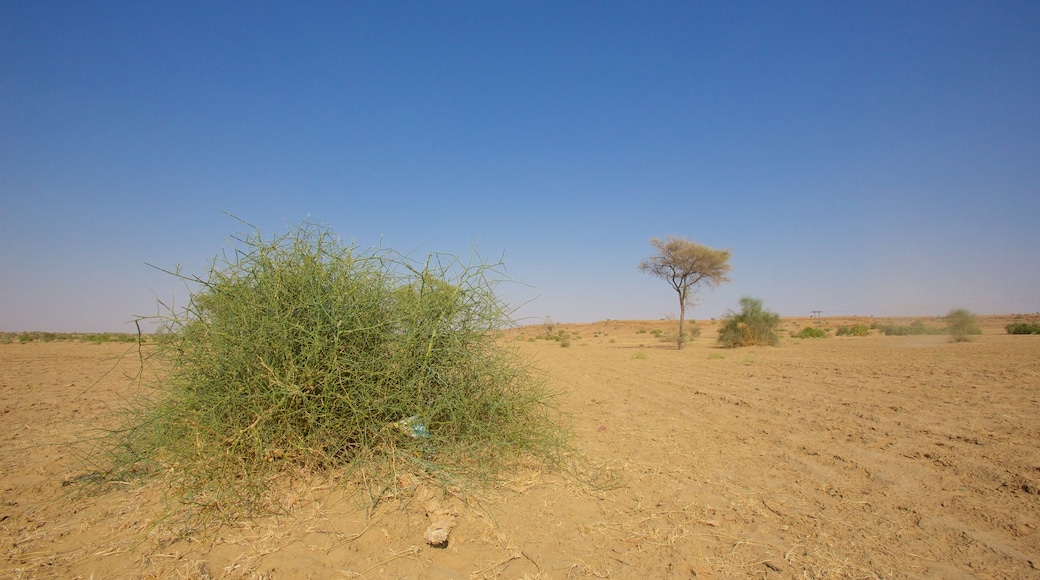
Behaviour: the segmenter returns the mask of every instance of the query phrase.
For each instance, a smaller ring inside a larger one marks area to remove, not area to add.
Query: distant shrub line
[[[22,344],[33,342],[82,342],[99,344],[111,342],[128,343],[137,341],[139,335],[126,333],[73,333],[32,331],[34,332],[6,332],[0,333],[0,344],[10,344],[16,342]],[[149,340],[151,335],[142,335],[142,339]]]
[[[946,334],[947,330],[943,328],[926,326],[922,321],[916,320],[909,325],[887,324],[875,324],[871,327],[877,329],[883,334],[889,336],[906,336],[929,335],[937,335]]]

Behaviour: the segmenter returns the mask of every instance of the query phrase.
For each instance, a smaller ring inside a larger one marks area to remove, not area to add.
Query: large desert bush
[[[945,317],[948,327],[948,333],[951,339],[956,342],[964,342],[973,340],[974,336],[982,334],[982,330],[977,326],[974,314],[965,309],[953,309]]]
[[[718,332],[719,336],[718,341],[722,346],[731,347],[761,345],[776,346],[780,340],[778,332],[781,322],[779,315],[763,308],[763,301],[749,297],[740,298],[741,312],[728,311],[723,317],[722,324]]]
[[[419,265],[387,250],[362,250],[344,243],[325,227],[305,223],[274,239],[263,239],[258,231],[233,237],[237,247],[213,262],[206,278],[188,278],[196,287],[186,308],[161,316],[164,332],[156,353],[164,369],[151,397],[138,403],[126,426],[105,441],[114,473],[165,473],[178,493],[197,506],[262,506],[269,482],[292,470],[359,472],[369,481],[391,482],[400,471],[431,472],[442,478],[480,479],[492,477],[511,462],[531,458],[552,462],[565,446],[551,393],[523,362],[495,342],[492,331],[509,323],[508,311],[492,292],[499,278],[493,266],[463,264],[453,257],[435,255]]]

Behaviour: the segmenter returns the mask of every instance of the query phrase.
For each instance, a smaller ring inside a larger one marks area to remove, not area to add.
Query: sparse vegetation
[[[973,340],[974,336],[983,334],[981,328],[977,326],[974,314],[965,309],[953,309],[945,317],[948,327],[948,333],[951,339],[955,342],[964,342]]]
[[[658,330],[654,333],[660,342],[672,343],[677,342],[677,330],[670,332],[666,332]],[[684,343],[699,337],[701,333],[701,328],[695,327],[688,327],[685,331],[685,336],[682,338]]]
[[[187,278],[199,287],[184,310],[160,317],[168,339],[159,344],[158,355],[165,368],[153,397],[138,402],[122,429],[113,432],[91,458],[112,478],[164,473],[179,499],[208,513],[227,514],[262,509],[270,482],[293,471],[353,470],[374,486],[393,485],[398,472],[430,473],[457,481],[486,482],[511,462],[531,457],[554,462],[566,448],[564,432],[555,421],[554,394],[514,354],[497,346],[492,332],[509,323],[508,312],[494,295],[496,268],[488,265],[465,266],[451,256],[436,255],[418,265],[388,251],[363,251],[344,245],[329,229],[306,222],[268,241],[257,232],[233,237],[240,247],[213,262],[207,278]]]
[[[536,339],[553,341],[560,342],[567,340],[569,341],[572,336],[565,331],[561,329],[552,334],[542,334],[535,336]]]
[[[749,297],[744,297],[740,299],[741,309],[740,313],[730,310],[724,315],[719,333],[718,344],[731,348],[734,347],[760,345],[774,346],[779,344],[779,336],[777,331],[781,323],[779,315],[763,308],[763,301]]]

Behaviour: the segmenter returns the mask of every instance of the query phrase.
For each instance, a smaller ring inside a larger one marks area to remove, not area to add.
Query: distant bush
[[[826,331],[812,327],[807,326],[797,333],[792,333],[793,338],[807,339],[816,338],[825,338],[827,335]]]
[[[843,326],[839,327],[836,333],[836,336],[847,336],[864,337],[869,335],[870,328],[866,325],[862,324],[857,324],[852,326]]]
[[[550,336],[554,334],[556,325],[550,316],[546,316],[543,322],[544,334]]]
[[[763,308],[763,301],[749,297],[743,297],[740,301],[742,310],[738,313],[731,310],[724,315],[719,332],[718,344],[728,347],[761,345],[776,346],[780,340],[777,331],[781,323],[780,316]]]
[[[872,326],[878,329],[881,333],[887,336],[935,335],[947,333],[945,328],[929,327],[919,320],[915,320],[909,325],[885,324],[876,324]]]
[[[951,339],[955,342],[964,342],[973,340],[974,336],[982,334],[982,330],[977,326],[974,314],[965,309],[953,309],[945,317],[948,327],[948,333]]]
[[[1009,324],[1005,327],[1008,334],[1040,334],[1040,322],[1035,322],[1029,323],[1021,322],[1019,323],[1015,323]]]

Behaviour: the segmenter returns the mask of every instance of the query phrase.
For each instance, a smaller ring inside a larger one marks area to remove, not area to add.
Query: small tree
[[[723,318],[723,324],[719,331],[718,343],[727,347],[762,345],[774,346],[779,343],[779,336],[777,330],[781,322],[779,315],[763,308],[763,301],[749,297],[744,297],[740,299],[741,307],[741,312],[737,313],[729,310]]]
[[[975,318],[974,314],[965,309],[953,309],[945,317],[948,327],[948,334],[954,342],[962,342],[971,341],[974,335],[981,335],[982,331],[976,324]]]
[[[715,287],[730,280],[728,276],[730,269],[729,260],[732,254],[729,249],[715,249],[684,239],[669,236],[663,240],[655,238],[650,241],[657,253],[639,264],[640,271],[666,280],[678,294],[680,311],[677,345],[681,350],[685,341],[684,326],[686,306],[691,305],[700,286]]]

